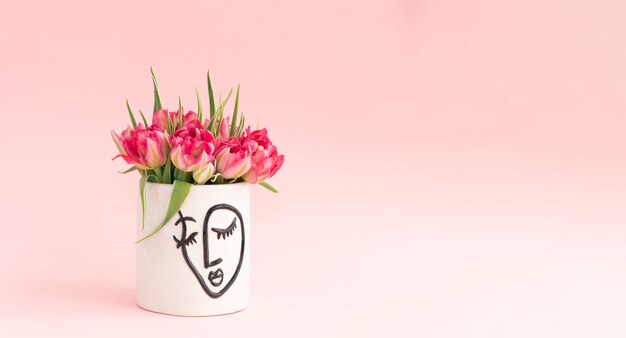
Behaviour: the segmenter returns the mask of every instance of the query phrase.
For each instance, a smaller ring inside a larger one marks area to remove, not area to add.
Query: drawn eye
[[[211,228],[211,230],[217,233],[217,238],[220,239],[220,238],[224,239],[232,234],[236,228],[236,216],[231,223],[226,229],[216,228]]]
[[[188,237],[182,240],[180,240],[174,236],[173,237],[177,244],[176,243],[176,248],[179,248],[184,245],[185,246],[187,246],[197,243],[195,236],[199,233],[195,232]]]
[[[196,238],[197,232],[192,233],[188,237],[186,236],[187,226],[186,221],[195,222],[197,221],[192,217],[184,216],[179,209],[178,213],[180,217],[176,222],[175,225],[182,223],[183,228],[181,237],[180,241],[174,234],[173,237],[176,243],[176,248],[180,248],[184,246],[189,246],[195,243],[197,243]]]

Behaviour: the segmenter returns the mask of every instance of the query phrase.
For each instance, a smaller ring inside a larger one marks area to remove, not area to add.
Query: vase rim
[[[201,185],[197,184],[192,184],[194,188],[195,187],[212,187],[231,186],[250,185],[250,183],[246,182],[239,182],[235,183],[231,183],[215,184],[211,184],[207,185],[205,184]],[[169,183],[151,182],[146,182],[146,185],[150,184],[151,185],[173,186],[173,183]]]

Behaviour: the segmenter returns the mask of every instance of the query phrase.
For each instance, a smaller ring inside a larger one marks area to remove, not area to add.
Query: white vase
[[[137,244],[136,252],[137,290],[137,304],[144,309],[161,313],[185,316],[207,316],[234,313],[247,307],[249,292],[250,194],[249,185],[245,183],[215,185],[194,185],[178,213],[155,235]],[[145,228],[141,232],[141,203],[138,209],[138,238],[145,236],[158,226],[164,218],[172,190],[172,184],[146,183],[145,188]]]

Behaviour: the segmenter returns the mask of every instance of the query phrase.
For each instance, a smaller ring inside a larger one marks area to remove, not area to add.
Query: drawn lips
[[[209,273],[208,279],[211,284],[216,287],[220,286],[223,280],[223,272],[221,268],[218,268],[215,272],[211,271]]]

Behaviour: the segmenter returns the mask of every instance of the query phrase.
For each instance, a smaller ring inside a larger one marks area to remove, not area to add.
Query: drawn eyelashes
[[[236,228],[236,217],[235,217],[229,226],[225,229],[215,228],[211,228],[211,230],[217,233],[217,238],[220,239],[220,238],[224,239],[232,234]]]
[[[179,248],[184,245],[187,246],[197,243],[195,236],[199,233],[195,232],[191,234],[190,235],[190,236],[181,241],[182,240],[178,240],[175,236],[173,236],[176,243],[176,248]]]

